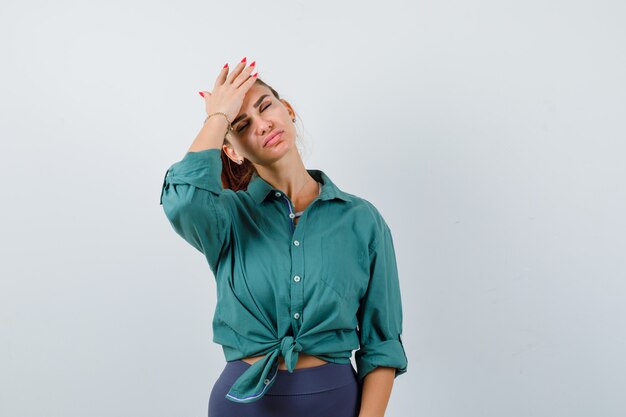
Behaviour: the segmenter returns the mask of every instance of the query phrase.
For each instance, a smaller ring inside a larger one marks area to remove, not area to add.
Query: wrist
[[[219,130],[224,131],[224,137],[232,128],[227,118],[219,113],[215,114],[206,117],[203,123],[203,127],[209,126],[212,128]]]
[[[231,124],[230,120],[226,114],[222,112],[214,112],[210,114],[205,118],[204,123],[208,122],[209,120],[220,119],[224,121],[231,128]]]

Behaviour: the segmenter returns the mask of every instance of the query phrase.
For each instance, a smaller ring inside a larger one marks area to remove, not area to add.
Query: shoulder
[[[351,204],[352,208],[361,212],[367,216],[369,220],[380,227],[388,227],[387,223],[384,217],[379,209],[369,200],[363,197],[352,194],[352,193],[342,192],[349,197]]]
[[[350,199],[350,207],[353,215],[358,217],[360,226],[369,229],[371,234],[371,241],[370,248],[375,248],[381,239],[385,238],[391,234],[388,224],[380,210],[369,200],[363,197],[344,192]]]

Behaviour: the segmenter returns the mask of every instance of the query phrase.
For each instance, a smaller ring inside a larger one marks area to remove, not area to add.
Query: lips
[[[270,141],[271,141],[278,135],[284,132],[283,130],[280,130],[276,131],[267,136],[265,140],[264,139],[263,147],[266,147]]]

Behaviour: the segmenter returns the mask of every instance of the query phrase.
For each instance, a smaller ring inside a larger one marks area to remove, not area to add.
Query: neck
[[[314,178],[308,172],[305,167],[299,154],[289,157],[290,153],[282,157],[273,164],[266,166],[256,165],[255,167],[259,176],[261,177],[275,188],[281,190],[289,196],[293,201],[300,195],[312,189],[314,184],[317,184]]]

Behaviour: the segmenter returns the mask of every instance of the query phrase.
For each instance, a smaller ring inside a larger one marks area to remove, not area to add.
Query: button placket
[[[290,307],[292,314],[292,319],[294,335],[298,333],[300,326],[301,311],[303,304],[304,296],[303,291],[303,287],[300,283],[302,278],[299,272],[302,272],[303,260],[302,248],[300,246],[300,240],[296,239],[293,242],[293,246],[291,252],[292,275],[293,277],[290,290]],[[299,233],[300,229],[295,233]]]
[[[288,216],[291,222],[293,237],[293,244],[291,252],[291,257],[292,273],[293,279],[291,284],[290,299],[290,305],[292,314],[293,332],[297,335],[301,325],[301,312],[304,300],[303,286],[300,282],[302,278],[304,263],[304,258],[303,249],[301,246],[301,235],[304,228],[302,218],[300,218],[300,227],[297,228],[294,220],[295,216],[294,209],[288,197],[283,194],[288,206],[289,212]]]
[[[291,203],[288,197],[286,196],[283,197],[285,198],[289,211],[288,217],[290,218],[292,230],[292,234],[295,231],[296,225],[294,220],[293,220],[295,217],[294,208]]]
[[[303,233],[307,214],[310,210],[309,207],[316,203],[314,201],[304,210],[297,225],[294,220],[296,216],[295,209],[287,195],[279,191],[275,190],[274,194],[276,198],[283,198],[289,211],[287,215],[291,222],[292,238],[291,258],[292,274],[292,280],[290,290],[290,308],[292,320],[292,327],[295,335],[298,333],[301,324],[300,321],[302,317],[302,310],[304,302],[304,287],[301,282],[303,278],[304,268],[304,254],[301,246]]]

